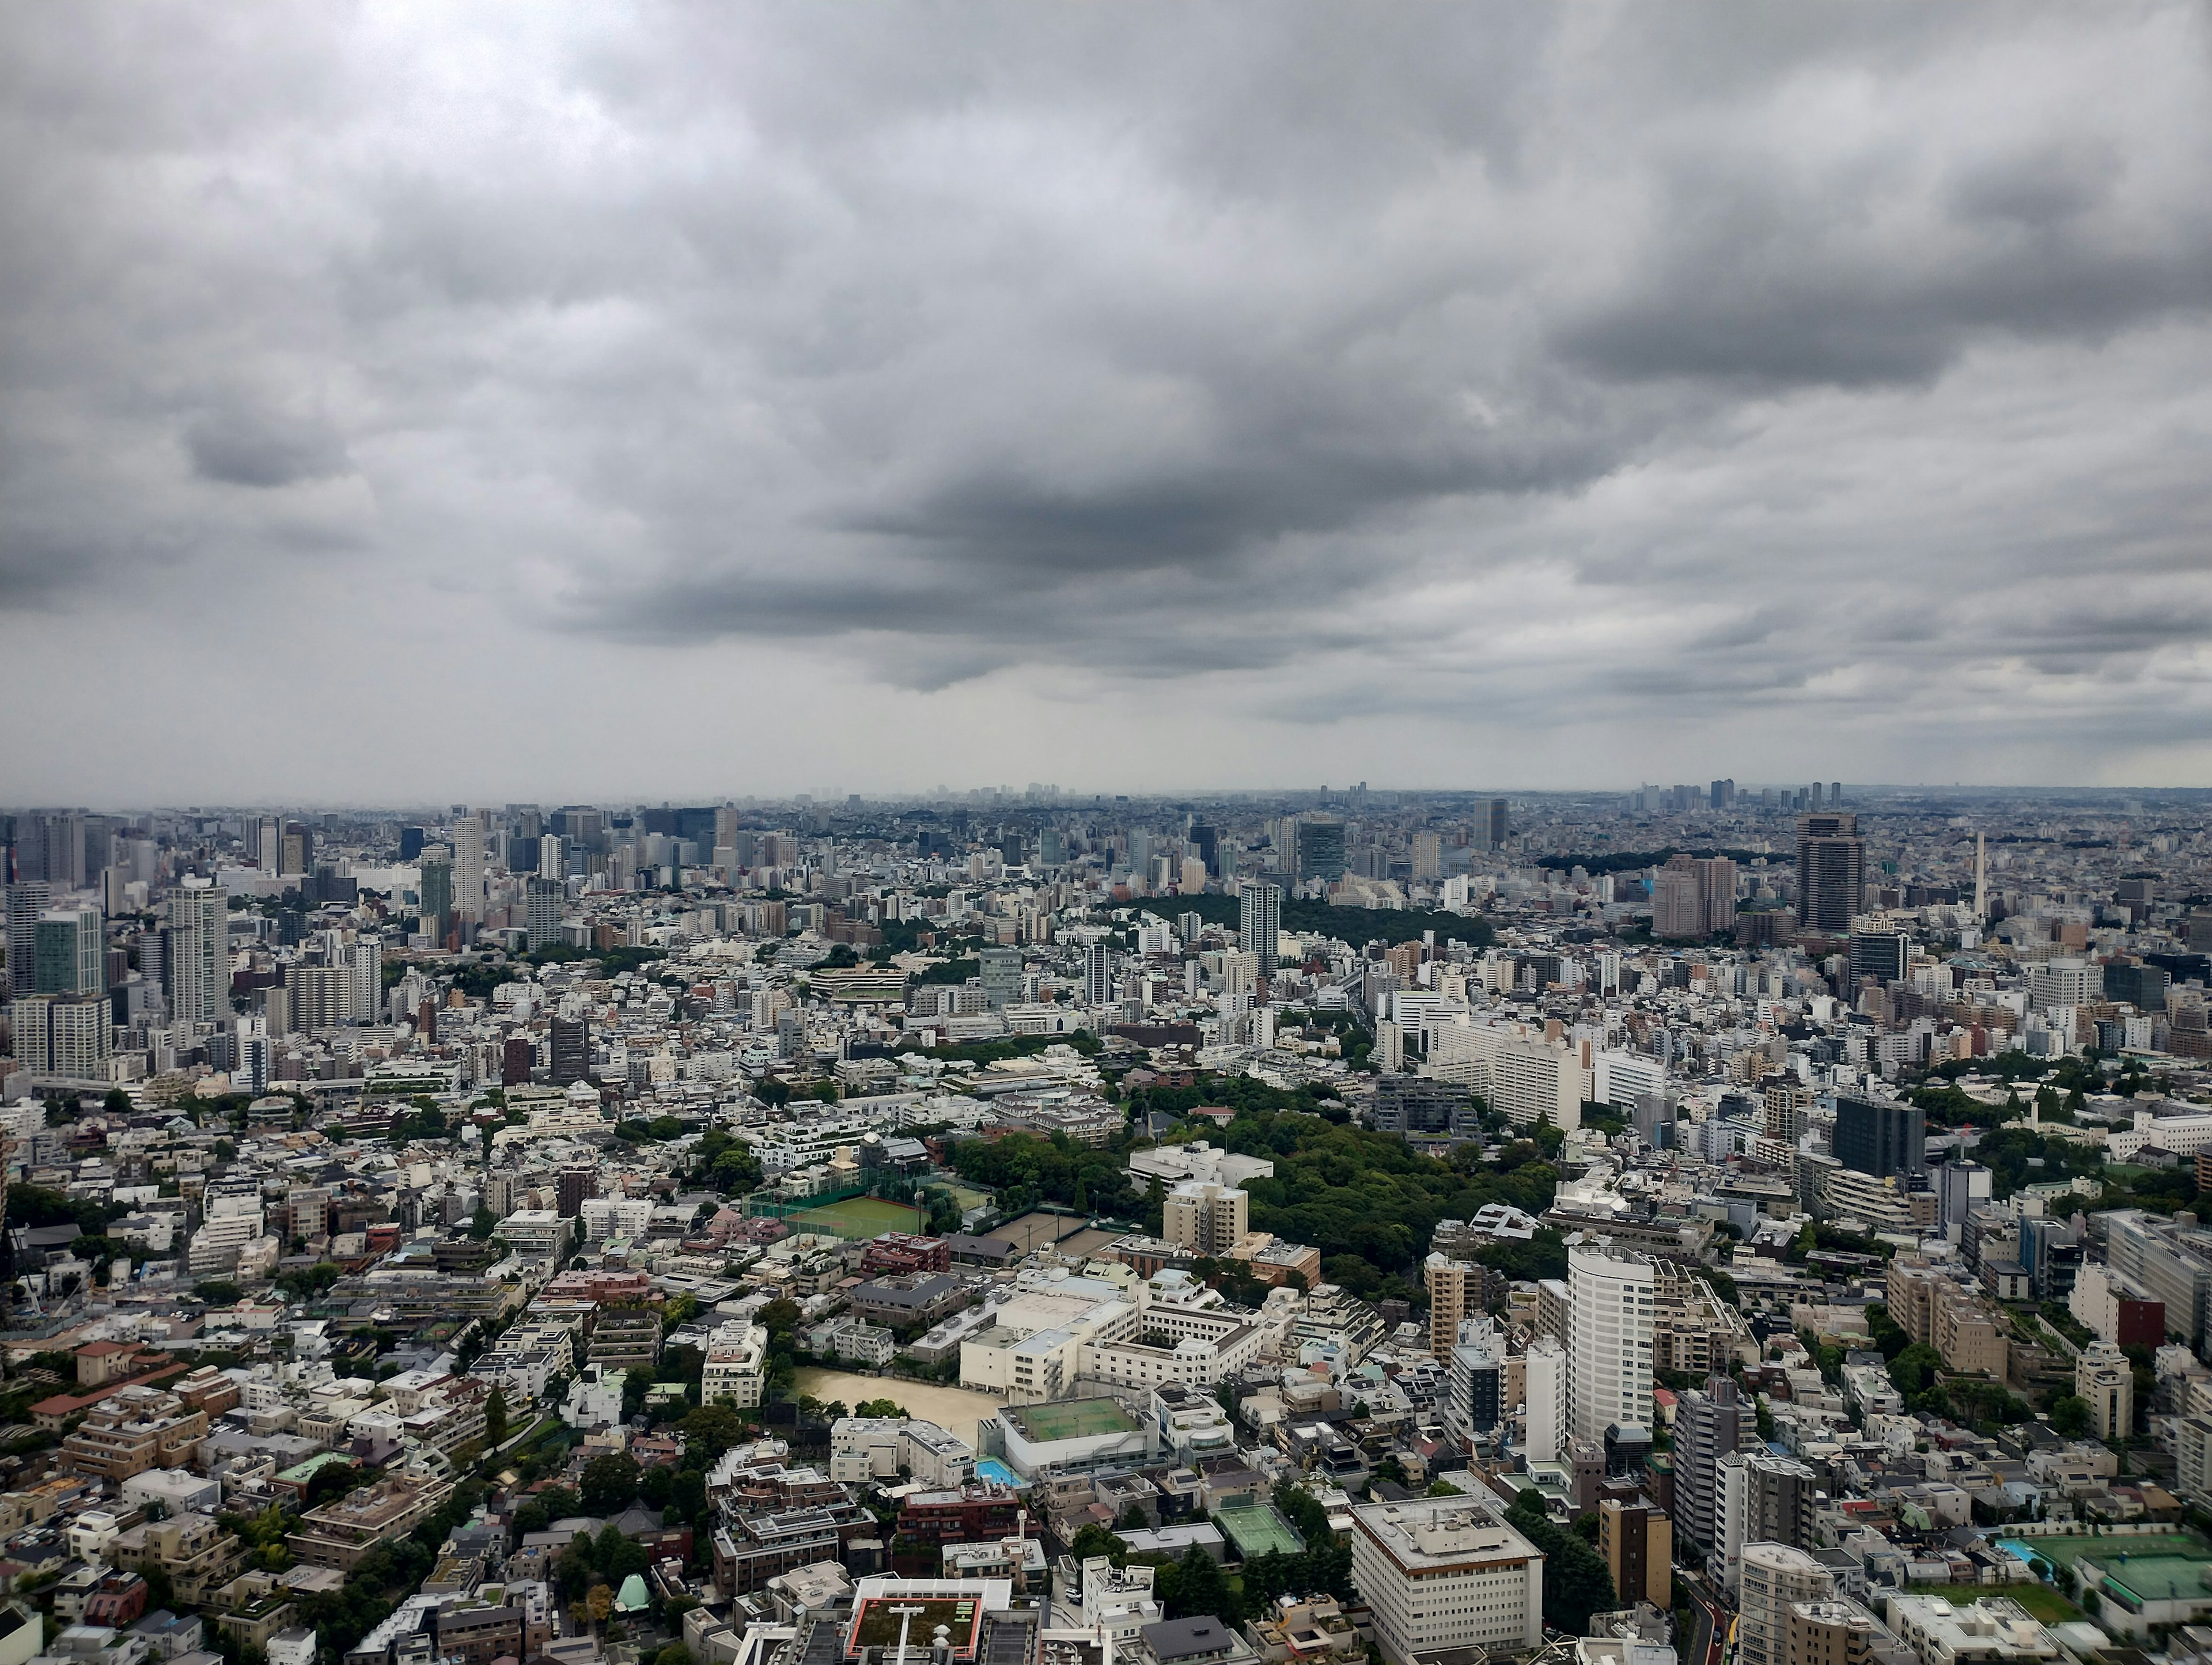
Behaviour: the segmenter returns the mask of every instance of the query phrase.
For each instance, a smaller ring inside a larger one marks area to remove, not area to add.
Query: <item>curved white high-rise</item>
[[[1569,1242],[1570,1299],[1569,1382],[1570,1428],[1574,1437],[1601,1444],[1608,1425],[1650,1427],[1654,1328],[1655,1269],[1648,1256],[1618,1248],[1600,1237]]]

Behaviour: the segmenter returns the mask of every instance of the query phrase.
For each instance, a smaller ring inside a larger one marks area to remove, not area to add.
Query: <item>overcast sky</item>
[[[2206,784],[2212,766],[2212,21],[2195,5],[1644,5],[217,6],[19,3],[0,10],[0,799],[107,804],[669,797],[1049,782],[1106,791],[1334,783],[1505,788],[1735,779]]]

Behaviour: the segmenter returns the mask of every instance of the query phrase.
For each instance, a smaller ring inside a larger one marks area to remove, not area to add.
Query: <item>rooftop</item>
[[[1132,1431],[1138,1425],[1116,1401],[1110,1399],[1091,1399],[1007,1407],[998,1413],[1001,1419],[1011,1423],[1026,1439],[1039,1443]]]

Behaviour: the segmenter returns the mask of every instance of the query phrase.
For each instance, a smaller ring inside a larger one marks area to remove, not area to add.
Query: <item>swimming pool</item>
[[[975,1473],[979,1479],[1018,1488],[1025,1485],[1015,1473],[996,1458],[979,1458],[975,1467]]]
[[[2000,1538],[1992,1540],[1996,1547],[2004,1551],[2024,1563],[2032,1564],[2037,1559],[2034,1553],[2026,1543],[2014,1540]]]

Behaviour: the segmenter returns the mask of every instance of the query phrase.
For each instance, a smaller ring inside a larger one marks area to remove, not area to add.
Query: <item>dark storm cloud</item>
[[[373,9],[21,7],[0,22],[0,611],[313,557],[325,576],[427,586],[488,627],[627,644],[809,644],[922,690],[1024,665],[1136,682],[1206,676],[1256,714],[1499,712],[1536,726],[1621,714],[1706,720],[1762,700],[1909,713],[1940,684],[1966,722],[2126,665],[2186,686],[2211,616],[2199,441],[2212,348],[2212,85],[2197,7],[1070,7]]]

